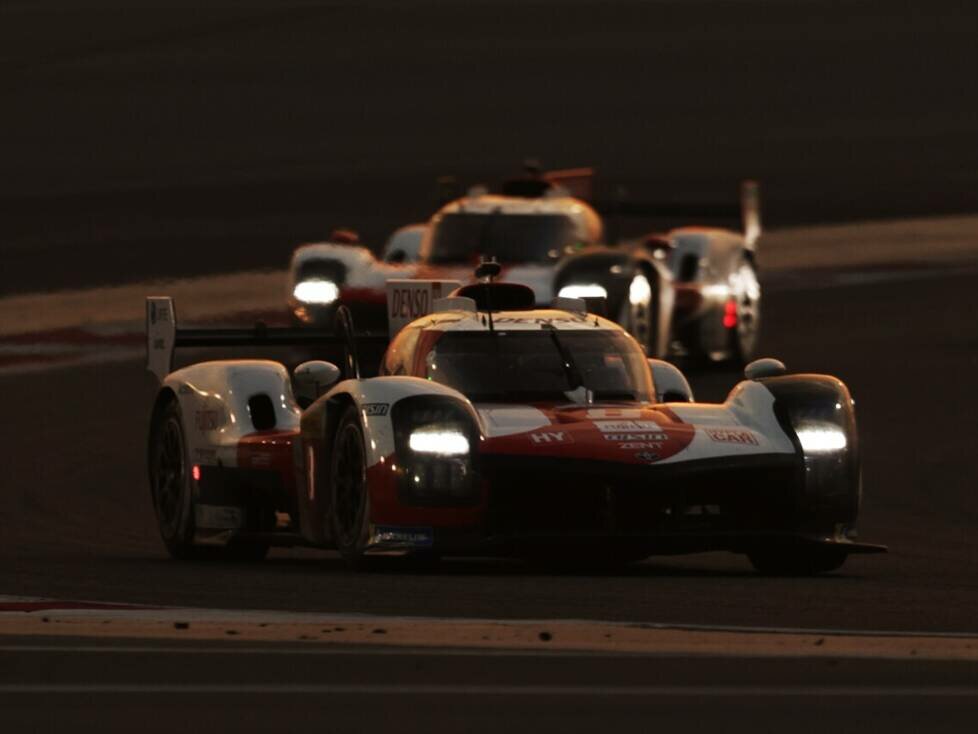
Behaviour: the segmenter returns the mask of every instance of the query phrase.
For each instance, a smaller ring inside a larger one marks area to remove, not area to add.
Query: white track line
[[[978,698],[978,686],[745,686],[740,685],[678,686],[509,685],[369,684],[95,684],[14,684],[0,686],[0,695],[53,694],[114,694],[245,695],[255,694],[412,696],[426,695],[449,696],[525,696],[598,697],[769,698],[883,698],[930,697]]]

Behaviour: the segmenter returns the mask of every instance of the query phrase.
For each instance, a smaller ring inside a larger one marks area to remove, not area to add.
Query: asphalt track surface
[[[144,643],[122,642],[99,644],[68,638],[31,640],[0,638],[0,702],[6,731],[99,731],[103,732],[211,730],[243,732],[296,731],[317,726],[329,731],[366,732],[378,730],[496,732],[503,730],[551,732],[648,729],[745,732],[770,731],[817,732],[832,731],[965,732],[978,709],[978,667],[973,663],[919,661],[684,658],[583,654],[480,653],[461,651],[319,648],[291,645]]]

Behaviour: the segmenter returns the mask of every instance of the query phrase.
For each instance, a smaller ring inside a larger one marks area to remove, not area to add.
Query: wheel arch
[[[149,431],[147,436],[146,457],[146,464],[147,472],[151,472],[151,460],[154,435],[164,413],[171,403],[178,403],[176,392],[170,386],[164,386],[158,392],[153,405],[151,412],[149,424]]]

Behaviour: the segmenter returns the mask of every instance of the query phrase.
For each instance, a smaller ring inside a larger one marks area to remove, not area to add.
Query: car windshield
[[[594,400],[648,401],[652,392],[649,371],[643,354],[637,345],[623,333],[611,330],[575,331],[543,328],[539,331],[508,331],[497,328],[497,332],[443,332],[425,357],[426,378],[455,388],[476,402],[501,402],[567,400],[582,386],[592,391]],[[569,365],[561,356],[562,351],[569,359]]]
[[[561,258],[566,248],[575,243],[574,223],[567,217],[557,214],[504,214],[498,213],[451,213],[443,215],[434,227],[429,260],[434,263],[469,263],[478,257],[495,257],[502,263],[548,262]]]

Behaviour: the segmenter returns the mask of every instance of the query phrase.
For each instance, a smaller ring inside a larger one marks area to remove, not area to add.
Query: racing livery
[[[605,221],[586,199],[570,195],[569,183],[590,176],[590,169],[572,170],[575,180],[562,171],[506,182],[500,195],[479,187],[441,207],[427,223],[404,226],[392,235],[379,261],[368,248],[329,241],[296,248],[289,268],[288,303],[295,322],[329,327],[338,306],[347,305],[359,325],[377,328],[385,324],[384,291],[386,280],[408,278],[471,281],[472,266],[484,257],[494,257],[505,267],[500,279],[530,286],[538,306],[548,305],[555,296],[602,300],[602,313],[627,328],[651,357],[684,357],[746,363],[754,354],[760,319],[760,292],[754,255],[760,231],[757,183],[744,182],[741,199],[742,232],[718,227],[682,227],[617,245],[607,245]],[[640,208],[615,204],[604,207],[620,213],[650,213]],[[709,213],[688,207],[673,214],[697,218]],[[720,207],[725,216],[732,214],[729,207]]]
[[[153,410],[149,442],[149,476],[161,535],[170,553],[179,558],[213,555],[260,559],[271,545],[301,544],[338,550],[353,565],[379,555],[501,554],[581,561],[634,561],[653,554],[725,550],[745,554],[761,572],[810,574],[838,569],[850,553],[882,551],[882,547],[855,542],[861,485],[854,407],[844,383],[825,375],[787,375],[776,360],[754,361],[722,404],[695,403],[685,376],[672,364],[647,358],[634,338],[612,321],[590,313],[581,299],[558,299],[551,308],[535,308],[536,295],[530,288],[506,283],[478,283],[433,302],[429,314],[408,323],[387,346],[378,377],[360,377],[350,314],[340,309],[337,335],[298,329],[178,330],[171,298],[148,299],[149,368],[162,380]],[[347,345],[344,371],[329,362],[304,362],[290,375],[283,363],[248,359],[209,361],[170,371],[173,349],[182,345],[271,344],[335,338]]]

